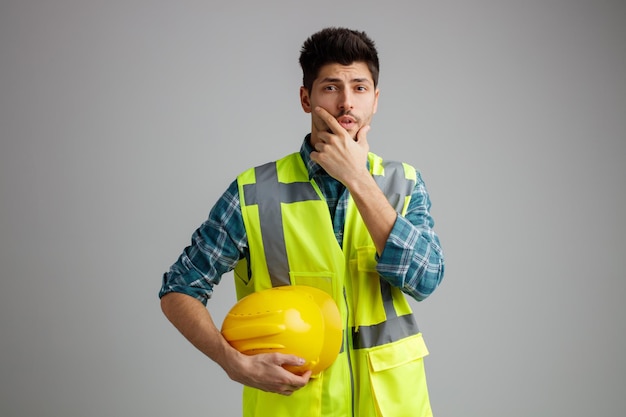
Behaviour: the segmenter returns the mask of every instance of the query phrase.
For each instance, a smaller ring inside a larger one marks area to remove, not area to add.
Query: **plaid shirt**
[[[242,217],[237,183],[235,179],[212,209],[208,218],[193,234],[191,243],[163,276],[163,281],[159,296],[172,292],[180,292],[195,297],[206,305],[215,285],[219,284],[222,275],[232,270],[248,253],[248,243]],[[429,212],[431,203],[424,183],[418,171],[416,184],[405,216],[398,215],[383,252],[377,259],[377,270],[384,279],[418,301],[425,299],[435,290],[443,278],[444,260],[438,237],[433,230],[434,222]],[[315,180],[327,201],[333,221],[335,235],[341,247],[343,240],[343,230],[349,193],[341,183],[330,176],[315,162],[310,159],[312,148],[306,137],[301,147],[300,153],[307,167],[310,178]]]

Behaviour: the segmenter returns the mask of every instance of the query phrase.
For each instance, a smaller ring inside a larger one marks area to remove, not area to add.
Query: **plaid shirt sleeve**
[[[206,304],[213,291],[213,286],[219,283],[223,274],[232,270],[247,252],[247,239],[242,218],[237,183],[235,180],[217,202],[211,211],[207,220],[193,233],[190,245],[186,247],[177,260],[164,275],[159,297],[171,292],[180,292],[191,296]]]
[[[439,286],[444,274],[444,259],[438,236],[433,230],[434,222],[429,212],[431,205],[430,199],[423,180],[418,171],[416,183],[405,217],[398,215],[385,247],[378,260],[377,270],[382,277],[395,286],[418,301],[424,300]]]

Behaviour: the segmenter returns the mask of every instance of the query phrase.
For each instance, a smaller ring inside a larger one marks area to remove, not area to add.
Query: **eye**
[[[324,87],[324,90],[327,91],[337,91],[337,87],[333,85],[328,85]]]
[[[356,90],[360,92],[364,92],[367,91],[367,87],[362,85],[356,87]]]

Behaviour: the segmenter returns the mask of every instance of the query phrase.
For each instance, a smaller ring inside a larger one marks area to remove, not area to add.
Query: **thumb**
[[[368,132],[372,129],[370,125],[366,125],[361,128],[357,133],[356,138],[356,142],[360,144],[366,145],[368,144],[367,139],[366,137]]]
[[[286,365],[295,366],[299,366],[304,365],[306,361],[302,358],[295,355],[287,354],[277,354],[280,355],[279,359],[279,363],[281,366]]]

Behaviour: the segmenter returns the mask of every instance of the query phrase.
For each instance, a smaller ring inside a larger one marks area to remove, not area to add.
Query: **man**
[[[419,173],[407,164],[385,161],[369,151],[367,133],[378,103],[378,57],[374,43],[365,33],[343,28],[327,28],[311,36],[303,45],[300,57],[304,80],[299,95],[304,112],[311,114],[311,129],[298,152],[271,163],[242,172],[214,206],[207,221],[194,233],[192,243],[164,276],[160,297],[164,314],[194,346],[218,363],[230,378],[244,385],[244,416],[412,416],[431,416],[422,358],[428,353],[404,294],[421,301],[434,291],[443,277],[444,263],[438,237],[433,230],[429,197]],[[339,307],[344,325],[341,352],[333,364],[318,375],[295,375],[282,367],[303,365],[302,359],[292,355],[273,353],[245,356],[230,346],[212,320],[205,304],[223,274],[234,269],[238,298],[259,290],[277,286],[299,284],[319,287],[331,295]]]

